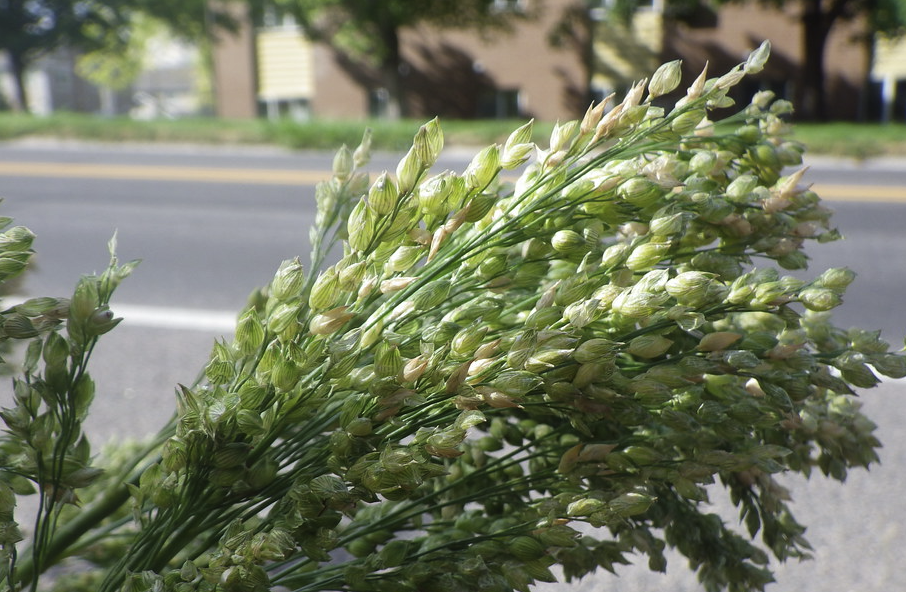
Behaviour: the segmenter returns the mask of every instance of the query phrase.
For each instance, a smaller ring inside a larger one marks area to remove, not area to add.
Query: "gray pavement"
[[[67,294],[79,274],[103,267],[106,260],[105,243],[112,229],[119,228],[121,257],[145,259],[114,299],[118,303],[171,316],[174,308],[230,316],[251,289],[268,281],[280,260],[307,251],[307,223],[311,215],[311,187],[294,188],[200,183],[66,180],[0,177],[1,212],[39,232],[37,270],[25,283],[28,294]],[[867,413],[879,426],[881,464],[868,471],[854,471],[844,485],[815,476],[811,480],[783,479],[792,490],[798,519],[809,527],[808,536],[815,549],[815,561],[780,566],[770,592],[897,592],[905,589],[906,496],[902,495],[906,465],[906,382],[890,381],[861,395]],[[99,391],[88,427],[95,445],[123,437],[139,438],[154,432],[171,416],[175,384],[193,382],[215,339],[230,332],[220,324],[158,326],[131,312],[121,326],[103,339],[97,351],[93,373]],[[830,266],[849,265],[860,274],[837,315],[839,325],[878,329],[897,346],[906,334],[906,308],[901,304],[906,282],[906,203],[869,203],[840,201],[829,204],[837,211],[836,222],[849,240],[810,248],[815,274]],[[330,157],[317,153],[295,153],[270,147],[144,146],[41,145],[21,143],[0,145],[0,162],[26,161],[123,163],[152,162],[163,165],[281,169],[326,167]],[[645,563],[620,569],[620,578],[604,573],[574,585],[538,585],[540,591],[697,592],[701,589],[680,558],[672,558],[666,575],[650,574]],[[875,159],[864,162],[810,157],[810,182],[906,186],[906,159]],[[457,149],[446,156],[449,168],[462,168],[472,153]],[[399,155],[377,154],[375,167],[392,168]],[[715,511],[732,516],[715,494]]]

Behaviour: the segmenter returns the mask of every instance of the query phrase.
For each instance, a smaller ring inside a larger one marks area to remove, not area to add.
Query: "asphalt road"
[[[117,230],[120,259],[142,258],[142,263],[116,294],[113,309],[127,320],[100,343],[92,373],[100,388],[88,427],[97,446],[113,437],[140,437],[153,432],[169,417],[174,384],[192,382],[216,337],[229,333],[232,316],[252,289],[268,282],[282,259],[308,255],[307,228],[313,214],[312,185],[328,174],[330,155],[285,152],[272,149],[201,149],[177,147],[58,145],[0,144],[0,212],[31,228],[38,236],[36,266],[21,286],[24,295],[68,295],[80,275],[105,268],[107,239]],[[854,472],[844,486],[821,479],[784,481],[792,488],[800,521],[811,526],[808,535],[815,549],[816,561],[780,566],[772,592],[889,592],[906,589],[906,569],[901,556],[906,543],[906,497],[902,493],[906,463],[906,406],[903,383],[891,382],[862,395],[867,413],[879,426],[882,464],[868,472]],[[807,176],[836,212],[835,220],[847,240],[811,249],[814,274],[833,266],[849,266],[860,274],[836,315],[838,325],[878,329],[898,347],[906,333],[906,231],[906,165],[899,162],[851,163],[815,159]],[[577,590],[693,592],[701,589],[678,558],[663,576],[650,574],[645,566],[623,568],[620,579],[607,574],[579,584]],[[444,167],[462,171],[469,157],[455,152],[445,158]],[[372,169],[394,168],[395,156],[378,155]],[[564,584],[538,587],[546,591],[572,589]]]

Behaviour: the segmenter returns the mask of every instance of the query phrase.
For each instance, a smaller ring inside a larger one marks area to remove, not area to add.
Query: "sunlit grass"
[[[867,158],[881,156],[906,156],[906,125],[900,123],[892,124],[836,122],[824,124],[802,123],[794,125],[793,139],[805,143],[810,154],[825,154],[859,158]]]
[[[414,133],[424,121],[415,119],[396,121],[370,120],[315,120],[307,122],[202,118],[166,119],[140,121],[122,117],[109,118],[83,114],[59,113],[44,117],[26,116],[0,111],[0,140],[28,137],[48,137],[109,142],[152,142],[230,144],[265,144],[285,146],[294,149],[333,149],[341,144],[354,145],[360,140],[364,128],[371,127],[374,131],[374,147],[380,150],[402,151],[410,145]],[[880,156],[906,156],[906,124],[890,124],[835,122],[826,124],[798,123],[794,126],[793,138],[804,143],[809,153],[861,158]],[[443,120],[448,145],[473,147],[504,140],[509,130],[524,122],[509,120]],[[552,127],[552,122],[536,122],[535,139],[543,145]]]
[[[47,117],[27,116],[0,112],[0,140],[28,137],[48,137],[113,142],[184,142],[218,144],[275,144],[297,149],[334,149],[341,144],[354,145],[359,142],[366,127],[374,129],[374,148],[397,151],[408,148],[417,129],[425,121],[416,119],[397,121],[367,120],[315,120],[307,122],[202,118],[167,119],[140,121],[122,117],[109,118],[73,113],[58,113]],[[511,129],[525,122],[508,120],[462,120],[458,121],[444,121],[448,145],[472,146],[504,141]],[[539,140],[551,131],[552,124],[538,124]]]

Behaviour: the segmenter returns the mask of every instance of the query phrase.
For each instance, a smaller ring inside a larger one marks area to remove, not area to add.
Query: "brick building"
[[[484,36],[473,31],[439,30],[425,26],[402,32],[401,43],[408,114],[413,117],[534,117],[545,120],[569,119],[584,111],[590,98],[624,90],[664,61],[682,57],[690,81],[708,61],[712,73],[720,73],[738,63],[767,37],[773,44],[772,58],[764,73],[739,89],[743,96],[765,87],[794,100],[801,77],[801,26],[793,12],[767,9],[756,3],[725,5],[718,12],[703,8],[684,14],[664,10],[663,0],[655,0],[640,9],[628,26],[604,17],[610,0],[601,0],[598,9],[581,0],[501,0],[502,6],[533,11],[538,17],[518,22],[511,32]],[[219,115],[245,118],[262,114],[328,118],[363,118],[381,115],[387,96],[376,73],[345,60],[327,45],[311,43],[291,21],[272,18],[255,26],[247,22],[237,36],[222,38],[214,57]],[[858,119],[866,114],[870,59],[869,44],[857,41],[860,23],[838,25],[828,45],[826,59],[831,118]]]
[[[518,23],[511,32],[495,32],[492,38],[469,31],[444,30],[422,27],[401,32],[402,73],[410,115],[417,117],[440,115],[460,118],[533,116],[543,119],[571,118],[581,104],[586,105],[588,83],[586,66],[575,51],[554,48],[549,41],[550,34],[574,0],[549,0],[538,4],[538,18]],[[214,56],[216,87],[219,95],[218,113],[225,116],[298,115],[305,113],[324,118],[360,118],[382,115],[387,96],[376,71],[350,61],[325,44],[311,43],[290,19],[265,15],[264,22],[253,25],[247,21],[236,36],[221,38]],[[505,3],[517,7],[520,3]]]

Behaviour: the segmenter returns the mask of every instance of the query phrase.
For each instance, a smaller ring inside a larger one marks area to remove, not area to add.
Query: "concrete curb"
[[[850,170],[859,170],[866,171],[875,170],[906,171],[906,156],[887,156],[875,157],[867,159],[859,159],[825,155],[809,155],[807,152],[804,157],[804,165],[811,166],[817,168],[836,168]]]
[[[245,155],[259,157],[300,155],[317,153],[324,154],[332,152],[328,150],[293,149],[273,144],[223,144],[144,142],[110,142],[86,140],[42,137],[25,137],[0,142],[0,147],[7,146],[20,149],[78,151],[88,148],[93,150],[158,154],[182,154]],[[804,165],[822,169],[832,168],[846,170],[877,171],[906,171],[906,156],[882,156],[865,159],[827,155],[805,153]],[[444,149],[444,155],[458,159],[469,160],[485,146],[469,146],[453,145]],[[395,156],[395,152],[376,151],[376,155]],[[397,156],[403,156],[401,150]]]

